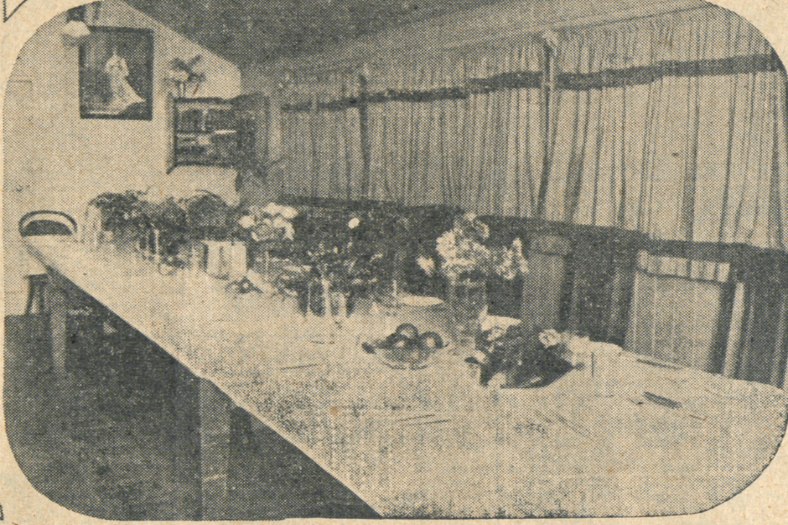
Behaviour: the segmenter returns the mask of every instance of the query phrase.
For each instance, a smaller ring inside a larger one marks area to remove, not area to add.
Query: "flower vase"
[[[336,325],[332,313],[331,287],[330,282],[326,279],[321,279],[319,283],[322,303],[322,315],[318,315],[313,309],[313,295],[316,291],[312,285],[309,286],[309,296],[307,300],[307,317],[311,330],[310,340],[314,343],[325,344],[334,344],[335,340]]]
[[[456,346],[455,351],[459,353],[465,353],[474,351],[476,338],[481,331],[481,324],[487,314],[488,305],[486,285],[486,281],[474,279],[459,279],[450,282],[448,288],[448,301],[454,326]]]
[[[250,252],[252,261],[251,267],[253,271],[260,275],[262,280],[268,283],[273,283],[276,279],[272,277],[270,270],[270,252],[262,244],[258,244],[253,252]]]
[[[132,250],[137,243],[138,245],[139,233],[133,226],[127,225],[116,227],[114,234],[113,235],[113,241],[117,248],[122,251],[127,251]]]

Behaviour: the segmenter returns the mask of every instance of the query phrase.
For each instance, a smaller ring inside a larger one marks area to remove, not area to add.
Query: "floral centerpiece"
[[[138,243],[141,247],[164,257],[176,255],[180,246],[187,241],[186,213],[172,197],[166,198],[158,197],[146,198],[150,192],[128,191],[124,193],[103,193],[91,200],[88,206],[99,210],[101,217],[101,229],[107,232],[111,232],[116,244]]]
[[[504,383],[506,387],[527,388],[545,386],[572,369],[573,365],[567,360],[569,353],[566,343],[567,337],[554,330],[529,329],[521,324],[505,328],[496,327],[481,333],[477,339],[475,354],[465,360],[480,366],[480,382],[484,387],[499,373],[505,377]]]
[[[448,280],[448,297],[458,330],[458,338],[466,342],[478,333],[481,318],[486,315],[487,306],[486,279],[494,274],[508,280],[528,271],[527,262],[522,252],[522,243],[520,239],[514,239],[510,246],[488,246],[490,231],[488,225],[483,222],[473,213],[466,213],[455,218],[453,228],[442,234],[436,241],[436,249],[439,261],[424,255],[418,256],[418,264],[429,275],[439,272]]]
[[[123,193],[115,193],[109,192],[100,194],[91,200],[88,205],[97,208],[101,213],[101,221],[102,229],[108,231],[119,232],[131,225],[138,210],[138,204],[141,198],[142,192],[136,191],[127,191]]]
[[[174,259],[179,253],[182,246],[186,244],[189,238],[187,229],[186,212],[171,196],[165,199],[149,200],[139,200],[133,215],[139,231],[143,233],[145,245],[151,251],[166,258]]]
[[[440,260],[439,270],[451,283],[466,279],[483,279],[496,274],[509,281],[519,274],[528,272],[527,262],[522,252],[522,240],[515,238],[510,247],[490,247],[484,244],[489,240],[490,234],[489,227],[473,213],[467,213],[455,218],[453,228],[442,234],[435,243]],[[418,261],[424,271],[431,275],[437,270],[434,259],[421,255]]]
[[[295,232],[293,221],[298,215],[298,211],[294,207],[280,205],[272,202],[263,207],[254,205],[249,207],[246,213],[238,219],[238,224],[247,232],[251,241],[261,243],[270,243],[275,245],[294,240]]]
[[[394,256],[398,234],[404,227],[403,219],[397,214],[381,208],[351,212],[346,210],[314,212],[307,220],[303,220],[293,245],[293,257],[299,264],[300,270],[284,276],[280,283],[286,288],[297,291],[308,296],[311,309],[319,313],[331,310],[341,315],[353,306],[356,299],[372,295],[379,285],[391,280],[395,267]]]
[[[271,254],[274,253],[284,257],[292,252],[292,245],[295,238],[295,228],[293,222],[298,215],[298,211],[293,207],[280,205],[275,203],[270,203],[265,206],[250,206],[237,222],[248,237],[249,244],[257,249],[249,251],[254,266],[267,282],[271,280]]]
[[[202,190],[195,195],[180,202],[186,213],[186,225],[191,239],[228,240],[232,238],[233,233],[238,227],[234,220],[234,209],[219,196],[210,192]]]

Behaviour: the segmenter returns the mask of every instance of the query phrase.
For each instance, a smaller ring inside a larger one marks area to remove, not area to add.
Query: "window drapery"
[[[407,206],[446,205],[485,215],[524,217],[641,232],[658,241],[737,244],[782,251],[788,250],[788,111],[785,69],[772,49],[755,27],[731,12],[712,6],[598,27],[558,31],[549,46],[536,36],[525,36],[518,43],[447,52],[439,57],[384,56],[329,88],[308,87],[283,108],[284,144],[290,164],[284,192],[299,195],[392,201]],[[655,257],[638,270],[636,284],[650,299],[631,308],[629,341],[637,350],[717,372],[723,352],[730,375],[775,383],[784,376],[788,298],[768,291],[782,288],[762,276],[749,277],[746,293],[736,287],[734,311],[747,316],[742,342],[720,331],[727,321],[732,333],[740,329],[741,319],[727,320],[732,285],[722,283],[738,279],[726,261]]]
[[[370,182],[369,197],[378,200],[393,201],[408,205],[458,203],[461,189],[462,150],[458,147],[464,123],[464,109],[466,102],[462,93],[444,89],[462,84],[462,63],[453,63],[450,57],[433,63],[386,61],[384,67],[369,74],[371,101],[369,108]]]
[[[710,9],[564,35],[556,57],[558,71],[553,100],[546,219],[642,231],[657,239],[741,243],[766,248],[785,249],[788,245],[788,161],[786,133],[786,76],[770,46],[748,22],[724,10]]]
[[[282,191],[287,194],[324,198],[358,199],[363,197],[361,190],[363,165],[360,125],[358,84],[350,75],[332,74],[321,82],[303,82],[292,87],[285,95],[281,110],[283,153],[286,163],[282,185]]]
[[[390,60],[370,75],[369,125],[370,129],[370,198],[395,201],[408,205],[443,204],[481,213],[527,217],[534,216],[542,167],[540,80],[540,44],[532,39],[525,43],[501,49],[483,49],[468,53],[449,54],[433,62]]]
[[[544,44],[537,37],[525,37],[519,43],[448,52],[432,58],[385,56],[363,70],[366,83],[359,92],[359,71],[334,75],[328,82],[304,83],[291,93],[282,110],[283,140],[289,164],[283,191],[298,195],[393,201],[405,205],[446,204],[482,214],[533,217],[543,208],[542,218],[570,223],[617,227],[646,233],[655,239],[736,243],[785,250],[788,246],[788,149],[785,72],[770,46],[748,22],[722,8],[710,7],[589,29],[561,31],[553,54],[549,104],[545,104]],[[547,154],[547,185],[540,199],[545,150]]]

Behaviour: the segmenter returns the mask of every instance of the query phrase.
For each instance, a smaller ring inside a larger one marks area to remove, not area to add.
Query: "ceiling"
[[[128,4],[221,56],[241,66],[253,63],[264,63],[282,58],[321,52],[349,40],[397,26],[495,3],[501,0],[123,0]]]

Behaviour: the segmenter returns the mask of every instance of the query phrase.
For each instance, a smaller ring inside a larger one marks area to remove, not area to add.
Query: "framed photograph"
[[[153,31],[144,29],[91,26],[91,33],[79,48],[79,82],[80,114],[82,118],[152,120],[152,111]]]

